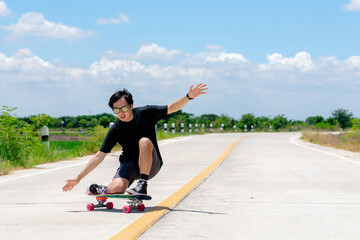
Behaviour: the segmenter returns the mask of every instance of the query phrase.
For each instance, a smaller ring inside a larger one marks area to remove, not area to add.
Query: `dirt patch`
[[[49,140],[52,141],[78,141],[83,140],[89,137],[90,136],[84,136],[84,135],[80,137],[77,135],[49,135]],[[41,140],[41,135],[40,138]]]

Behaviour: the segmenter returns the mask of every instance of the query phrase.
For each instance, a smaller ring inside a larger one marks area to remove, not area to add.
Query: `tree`
[[[270,128],[270,118],[263,116],[261,117],[257,117],[256,119],[257,125],[257,129],[261,130],[265,130]]]
[[[88,125],[88,121],[85,119],[81,119],[79,122],[79,126],[83,128],[86,128]]]
[[[284,128],[288,125],[288,121],[284,115],[279,115],[275,117],[272,120],[272,125],[274,130],[278,130],[279,129]]]
[[[352,125],[352,118],[353,114],[351,113],[348,112],[350,111],[343,109],[337,109],[339,110],[335,110],[332,114],[333,118],[336,119],[342,129],[345,130],[346,128],[350,128]]]
[[[103,116],[99,118],[100,125],[101,125],[105,128],[109,127],[110,121],[110,120],[107,116]]]
[[[306,119],[306,123],[310,125],[314,125],[318,123],[324,122],[324,118],[321,116],[312,116],[307,118]]]
[[[31,124],[33,128],[34,132],[38,130],[42,127],[44,126],[48,126],[48,125],[53,123],[54,121],[54,119],[50,116],[46,114],[43,113],[36,116],[31,116],[30,119]]]
[[[256,126],[255,122],[256,123],[254,114],[250,114],[250,113],[242,115],[242,117],[240,121],[240,126],[243,130],[245,127],[245,125],[247,129],[251,129],[251,126],[255,126],[254,127]]]

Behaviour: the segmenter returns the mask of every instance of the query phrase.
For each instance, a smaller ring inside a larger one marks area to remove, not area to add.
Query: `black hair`
[[[113,106],[114,102],[118,101],[120,98],[124,97],[127,102],[129,105],[133,104],[133,99],[131,94],[128,90],[124,88],[125,89],[116,92],[110,97],[108,105],[109,105],[109,107],[113,109]]]

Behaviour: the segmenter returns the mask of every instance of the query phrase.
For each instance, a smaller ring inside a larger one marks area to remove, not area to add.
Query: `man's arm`
[[[99,165],[104,159],[107,153],[106,153],[99,151],[89,160],[89,161],[82,171],[79,174],[76,178],[67,180],[66,183],[63,188],[63,191],[71,191],[82,179]]]
[[[193,88],[193,85],[191,85],[187,96],[185,96],[182,98],[168,105],[168,114],[170,114],[176,112],[185,106],[190,100],[188,97],[192,99],[196,98],[197,97],[202,94],[206,94],[208,92],[204,92],[209,88],[206,88],[206,84],[202,84],[202,83]]]

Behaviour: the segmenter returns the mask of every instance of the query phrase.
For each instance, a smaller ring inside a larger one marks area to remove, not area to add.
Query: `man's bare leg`
[[[142,174],[149,175],[151,168],[153,159],[152,158],[152,154],[154,146],[153,145],[150,139],[143,137],[145,138],[141,138],[139,142],[139,153],[140,151],[139,158],[139,164],[140,174]]]
[[[141,138],[139,142],[139,160],[138,164],[139,164],[140,177],[139,181],[136,186],[126,191],[130,194],[147,194],[147,183],[151,168],[153,159],[152,156],[153,149],[154,147],[150,139],[146,138]]]
[[[127,179],[121,178],[115,178],[107,187],[107,193],[116,194],[114,193],[121,194],[125,193],[125,192],[128,187],[129,181]]]

